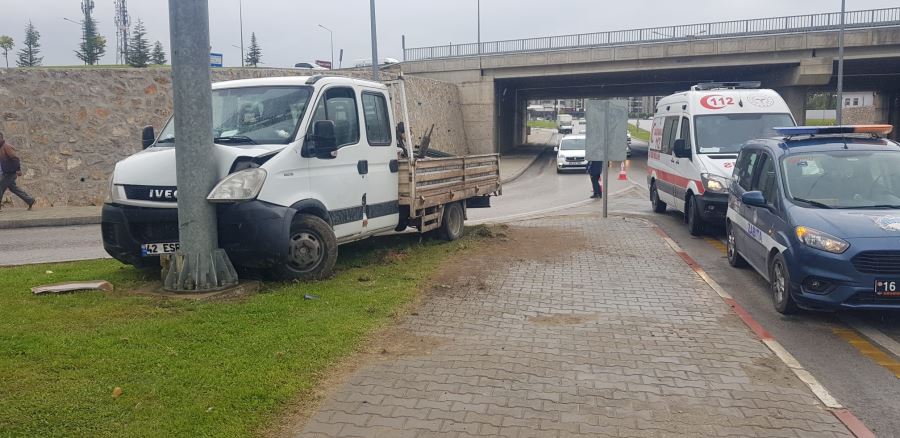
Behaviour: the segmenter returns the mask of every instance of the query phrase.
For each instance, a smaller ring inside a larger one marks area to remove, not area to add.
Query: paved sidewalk
[[[527,169],[532,164],[536,161],[541,154],[547,150],[548,146],[544,145],[526,145],[517,147],[515,153],[503,154],[500,159],[500,168],[501,182],[505,184],[510,182],[521,176]]]
[[[102,207],[94,206],[87,207],[60,207],[42,208],[36,207],[31,211],[21,208],[3,208],[0,212],[0,229],[60,226],[87,225],[100,224]]]
[[[509,250],[473,257],[456,271],[467,274],[429,295],[401,327],[419,345],[431,346],[368,364],[356,372],[326,400],[300,436],[321,437],[463,437],[474,436],[537,437],[590,436],[762,436],[809,437],[850,436],[846,429],[823,407],[805,385],[756,338],[705,283],[641,219],[573,216],[535,220],[520,224],[530,230],[530,251],[518,242],[509,243]],[[488,264],[504,267],[478,272],[477,268]]]

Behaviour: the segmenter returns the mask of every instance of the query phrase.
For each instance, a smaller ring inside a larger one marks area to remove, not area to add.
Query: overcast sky
[[[483,41],[576,33],[582,33],[659,26],[839,11],[840,0],[632,0],[628,1],[592,0],[481,0],[482,36]],[[335,58],[340,47],[345,50],[344,65],[352,65],[354,60],[370,58],[369,2],[365,0],[243,0],[244,43],[248,46],[250,33],[255,32],[262,48],[264,65],[275,67],[291,66],[298,61],[330,60],[328,32],[316,26],[321,24],[334,30]],[[401,35],[406,35],[408,47],[414,47],[476,41],[476,0],[377,0],[379,56],[402,59]],[[73,52],[79,42],[81,31],[78,25],[65,21],[63,17],[78,21],[81,17],[80,0],[3,0],[0,9],[0,34],[15,38],[17,52],[23,39],[25,24],[31,19],[40,32],[45,65],[72,65],[80,63]],[[209,0],[212,51],[224,53],[225,65],[240,65],[240,41],[238,0]],[[169,53],[168,0],[128,0],[132,20],[142,19],[148,28],[150,41],[161,40]],[[96,0],[94,15],[99,22],[99,30],[109,41],[103,63],[115,63],[114,0]],[[897,7],[897,0],[848,0],[848,10]]]

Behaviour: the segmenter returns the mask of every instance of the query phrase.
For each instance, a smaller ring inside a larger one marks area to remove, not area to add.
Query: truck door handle
[[[361,175],[365,175],[368,174],[368,161],[366,160],[359,160],[357,164],[358,173]]]

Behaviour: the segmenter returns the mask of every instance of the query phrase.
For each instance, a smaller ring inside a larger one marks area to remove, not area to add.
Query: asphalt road
[[[99,225],[80,226],[12,229],[0,229],[0,266],[17,265],[103,258],[108,257],[102,246],[101,234]]]

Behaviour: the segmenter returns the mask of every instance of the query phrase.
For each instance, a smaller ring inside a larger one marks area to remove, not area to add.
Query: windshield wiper
[[[801,198],[794,197],[793,200],[803,202],[816,207],[826,209],[832,209],[833,207],[823,203],[817,201],[809,200]]]
[[[900,209],[900,205],[888,204],[880,204],[876,205],[860,206],[846,207],[842,207],[848,209]]]
[[[241,135],[236,135],[234,136],[215,137],[214,140],[215,143],[222,143],[245,144],[250,144],[255,145],[259,143],[249,137]]]
[[[175,138],[173,137],[169,137],[171,138],[162,139],[157,141],[156,143],[173,143],[175,142]]]

